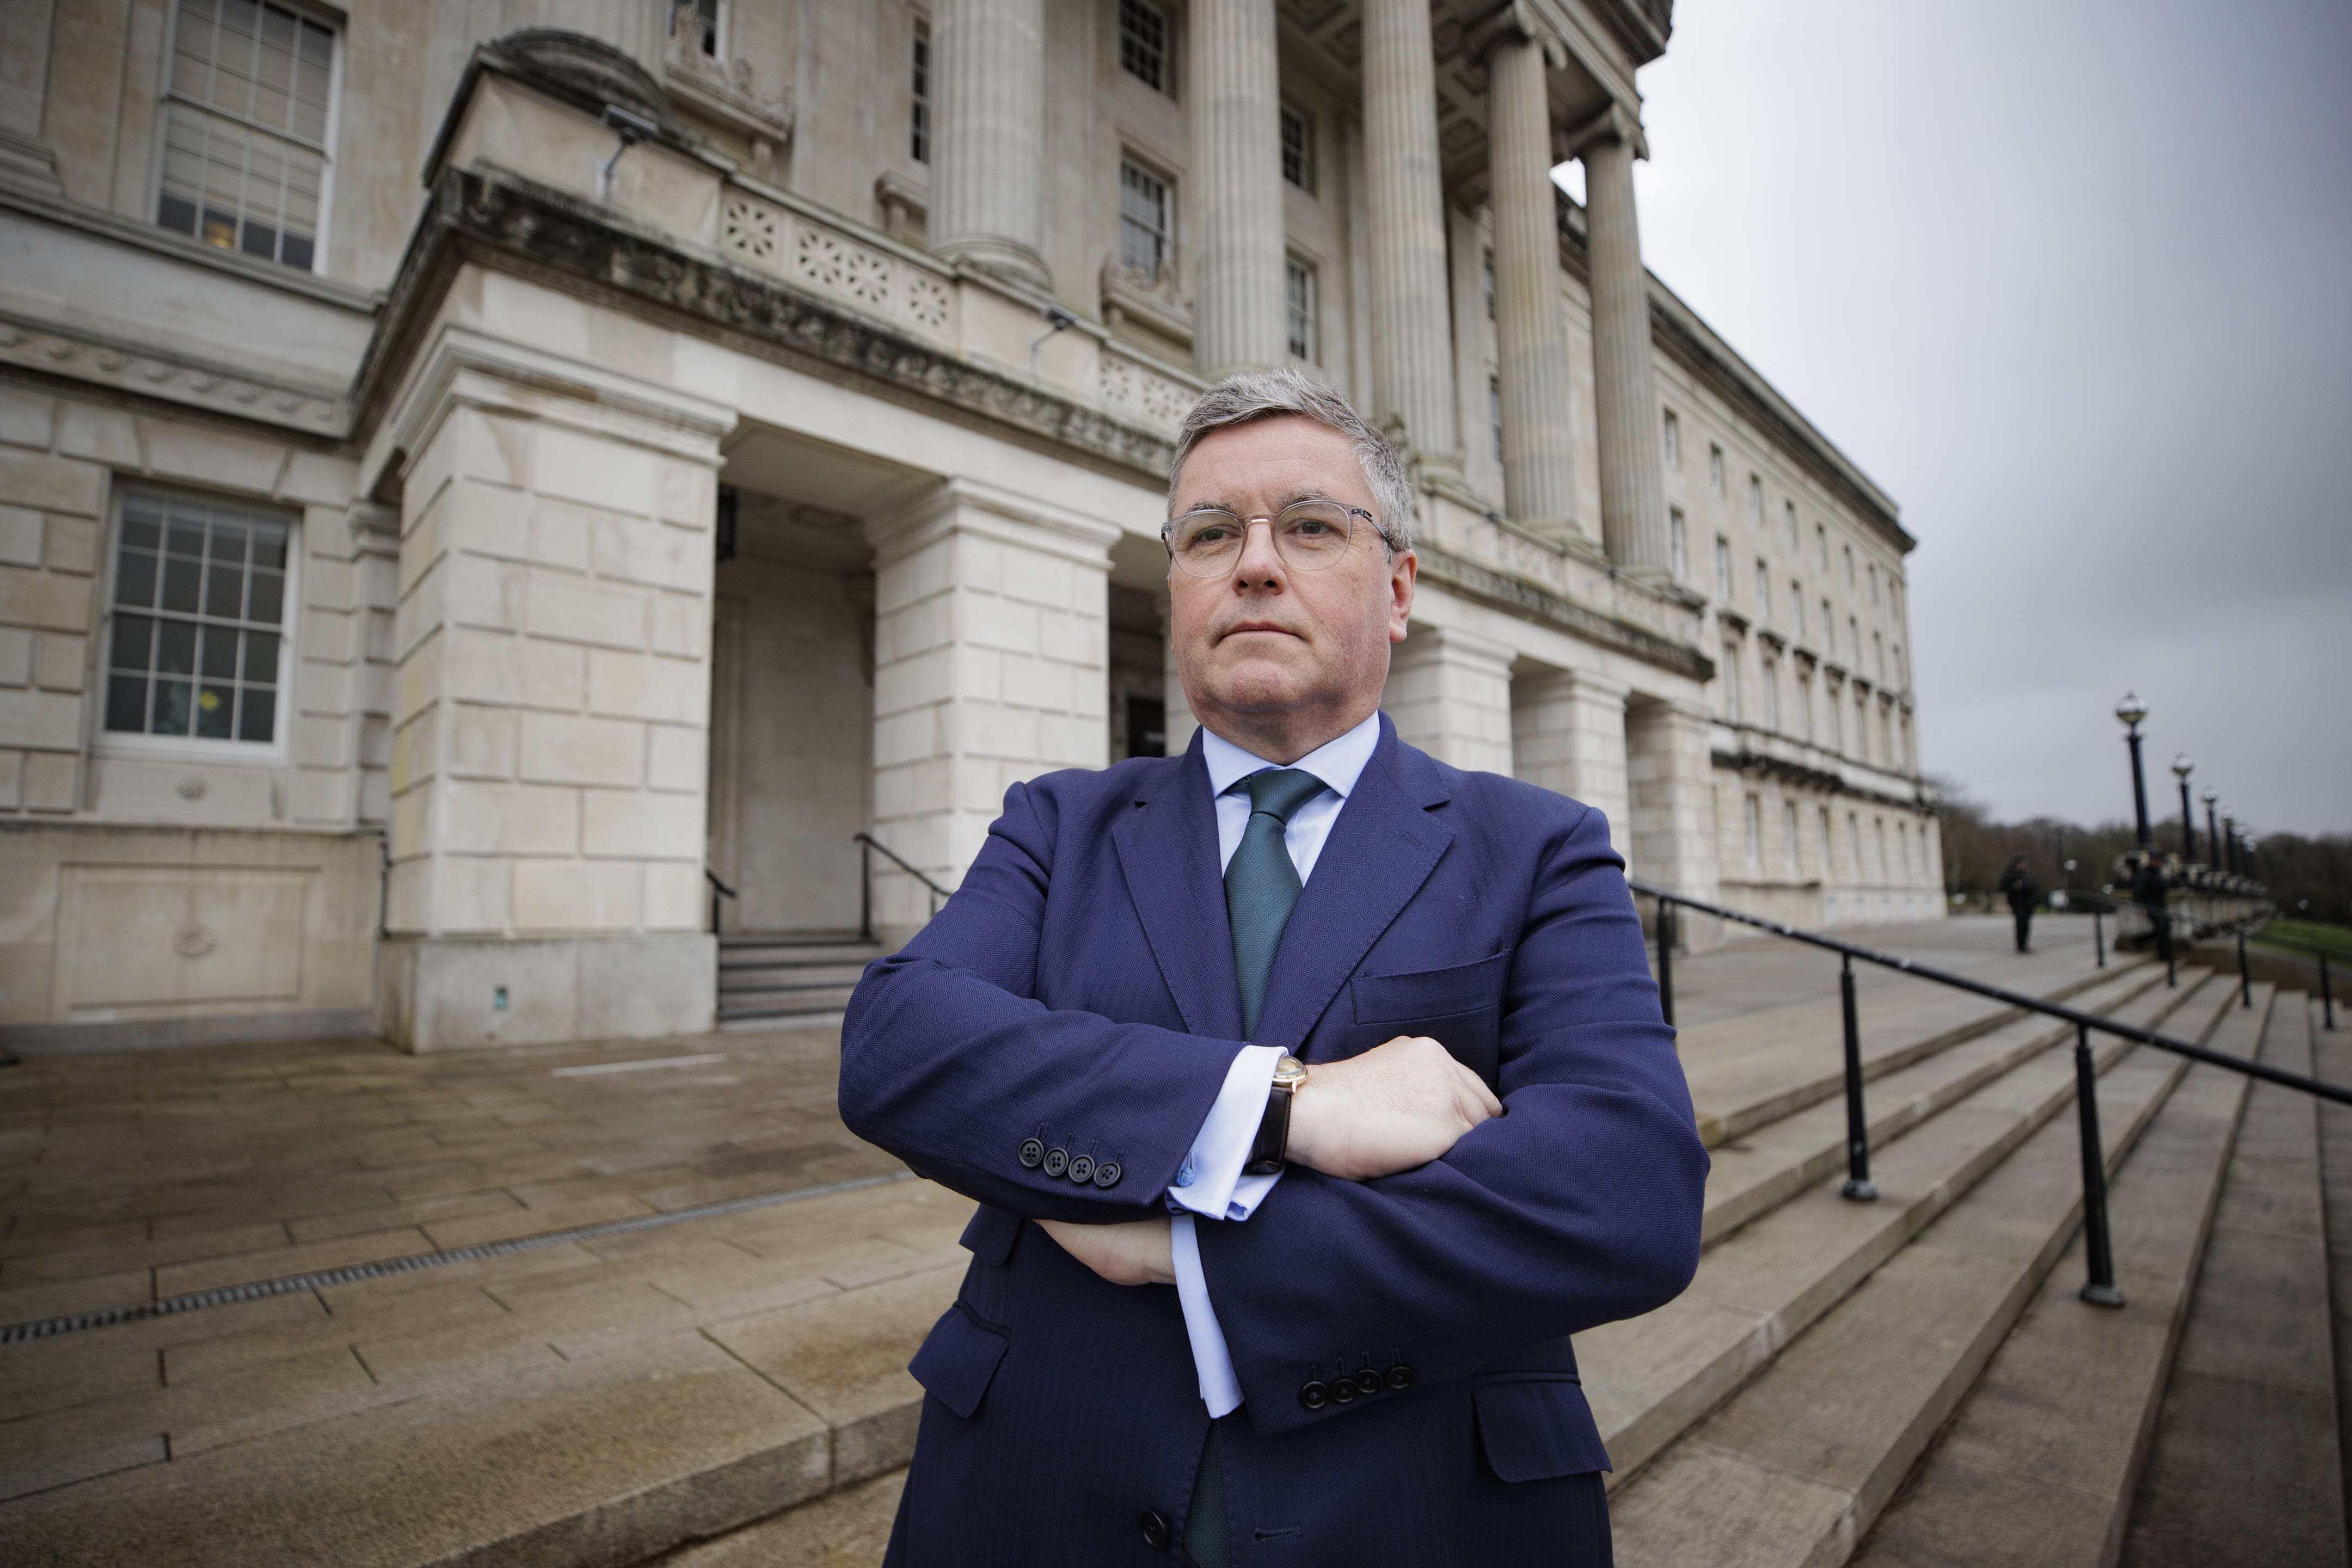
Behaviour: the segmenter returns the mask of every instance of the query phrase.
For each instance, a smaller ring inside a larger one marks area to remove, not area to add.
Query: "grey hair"
[[[1187,456],[1202,439],[1216,431],[1276,415],[1299,415],[1340,433],[1353,443],[1367,486],[1373,496],[1381,531],[1391,551],[1412,549],[1414,538],[1412,492],[1396,450],[1380,431],[1367,423],[1345,397],[1290,367],[1233,375],[1206,392],[1185,415],[1168,475],[1171,499]]]

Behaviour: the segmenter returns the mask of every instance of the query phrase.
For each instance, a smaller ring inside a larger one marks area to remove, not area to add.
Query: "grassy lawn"
[[[2352,927],[2334,924],[2274,918],[2253,941],[2260,944],[2274,937],[2301,948],[2325,947],[2332,959],[2352,963]]]

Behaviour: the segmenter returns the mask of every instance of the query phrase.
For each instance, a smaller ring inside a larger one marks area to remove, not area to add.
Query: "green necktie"
[[[1246,780],[1253,810],[1241,841],[1225,870],[1224,883],[1245,1039],[1255,1037],[1274,956],[1303,886],[1285,841],[1288,819],[1328,787],[1311,772],[1292,768],[1259,772]],[[1218,1422],[1212,1421],[1186,1516],[1183,1548],[1199,1568],[1226,1568],[1230,1561],[1224,1504],[1223,1468]]]

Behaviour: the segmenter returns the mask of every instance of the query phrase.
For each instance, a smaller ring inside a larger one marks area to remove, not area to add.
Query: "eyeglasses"
[[[1360,528],[1386,544],[1372,512],[1331,501],[1307,500],[1293,503],[1271,517],[1243,517],[1223,508],[1202,507],[1189,511],[1162,527],[1162,538],[1175,563],[1191,576],[1223,576],[1234,568],[1244,549],[1251,523],[1268,521],[1277,554],[1291,570],[1308,571],[1328,569],[1348,554]]]

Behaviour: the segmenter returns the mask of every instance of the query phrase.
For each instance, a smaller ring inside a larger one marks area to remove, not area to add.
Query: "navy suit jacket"
[[[1247,1222],[1199,1222],[1202,1265],[1245,1399],[1223,1442],[1234,1565],[1607,1561],[1602,1446],[1580,1389],[1570,1334],[1658,1307],[1686,1286],[1696,1266],[1706,1156],[1602,813],[1537,786],[1452,768],[1400,741],[1385,716],[1372,759],[1338,815],[1277,949],[1256,1040],[1316,1062],[1347,1058],[1400,1035],[1433,1035],[1495,1087],[1506,1108],[1427,1166],[1358,1184],[1293,1165]],[[1208,776],[1197,737],[1184,756],[1050,775],[1016,786],[960,889],[917,939],[866,970],[845,1020],[839,1104],[850,1128],[981,1205],[963,1239],[974,1256],[960,1295],[910,1366],[928,1394],[890,1560],[922,1564],[1175,1563],[1139,1526],[1154,1511],[1180,1536],[1208,1422],[1175,1290],[1107,1284],[1027,1220],[1108,1223],[1155,1217],[1243,1040]],[[1085,1183],[1020,1157],[1029,1139],[1096,1163]]]

